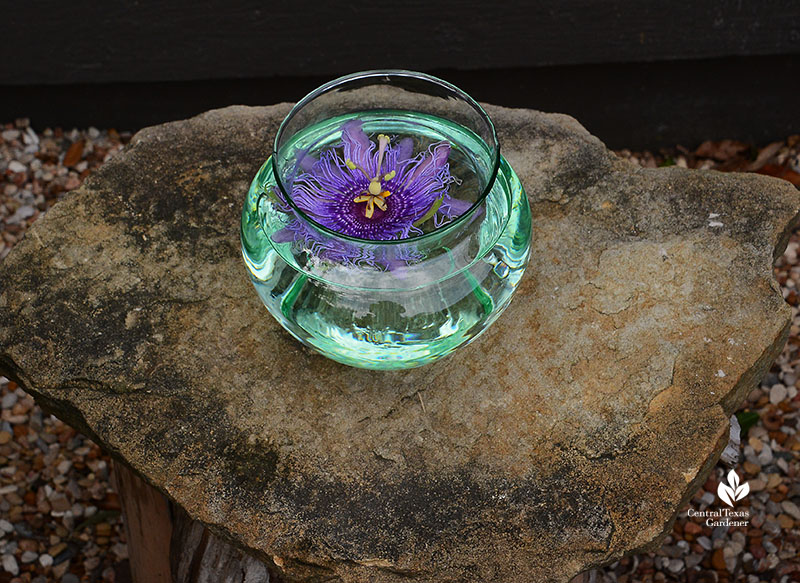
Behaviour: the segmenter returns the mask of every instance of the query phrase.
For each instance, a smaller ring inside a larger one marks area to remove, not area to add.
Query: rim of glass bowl
[[[320,231],[334,237],[358,243],[379,244],[402,244],[419,241],[441,235],[456,228],[472,216],[483,203],[495,185],[500,165],[500,145],[494,124],[484,109],[468,94],[454,85],[437,77],[423,73],[399,69],[390,69],[386,70],[371,70],[353,73],[340,77],[322,85],[297,102],[280,125],[275,137],[271,159],[273,175],[279,188],[294,211]],[[486,187],[476,200],[467,210],[454,220],[426,233],[406,238],[377,240],[354,237],[333,230],[317,222],[296,205],[290,193],[287,193],[281,180],[277,165],[278,144],[288,123],[306,104],[323,94],[350,81],[374,77],[401,77],[421,79],[440,86],[455,94],[469,104],[479,115],[489,127],[494,144],[493,153],[492,170]]]

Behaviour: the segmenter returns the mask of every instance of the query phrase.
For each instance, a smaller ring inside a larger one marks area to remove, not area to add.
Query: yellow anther
[[[392,194],[387,190],[386,190],[377,195],[374,195],[366,192],[354,198],[353,202],[357,203],[366,202],[365,214],[366,218],[372,218],[374,214],[374,207],[376,206],[383,211],[387,210],[388,206],[384,199]]]
[[[374,180],[370,182],[368,189],[370,194],[374,196],[378,196],[381,192],[381,186],[379,181]]]
[[[385,174],[383,179],[386,181],[390,180],[396,176],[396,172],[397,171],[393,170],[389,173]]]
[[[345,165],[352,170],[358,169],[359,170],[364,174],[364,176],[371,180],[373,180],[371,178],[364,169],[360,166],[356,164],[351,160],[350,159],[346,159],[345,161]]]

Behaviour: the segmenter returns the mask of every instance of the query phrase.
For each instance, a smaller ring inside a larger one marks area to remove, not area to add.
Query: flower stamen
[[[360,166],[356,164],[355,164],[352,160],[348,159],[344,162],[349,169],[354,170],[358,169],[359,170],[363,173],[368,180],[372,180],[371,178],[365,170]]]

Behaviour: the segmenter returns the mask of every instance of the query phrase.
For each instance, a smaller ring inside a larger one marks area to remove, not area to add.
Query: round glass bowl
[[[530,208],[519,179],[500,153],[495,129],[485,111],[463,91],[438,78],[411,71],[389,70],[354,73],[323,85],[296,104],[279,128],[272,153],[253,179],[242,212],[241,237],[244,260],[260,298],[277,321],[302,343],[341,363],[362,368],[403,369],[433,362],[474,339],[505,310],[522,276],[529,254],[531,231]]]

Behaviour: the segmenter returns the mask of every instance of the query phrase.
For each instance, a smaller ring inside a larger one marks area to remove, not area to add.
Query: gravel
[[[119,502],[109,483],[110,459],[99,447],[64,423],[44,413],[22,389],[0,376],[0,562],[0,583],[89,582],[127,581],[127,550],[121,524]],[[0,128],[0,261],[23,236],[28,226],[67,193],[78,186],[89,173],[122,149],[131,135],[94,129],[83,131],[46,130],[37,134],[25,119]],[[79,160],[65,160],[67,153],[77,143],[82,143]]]

